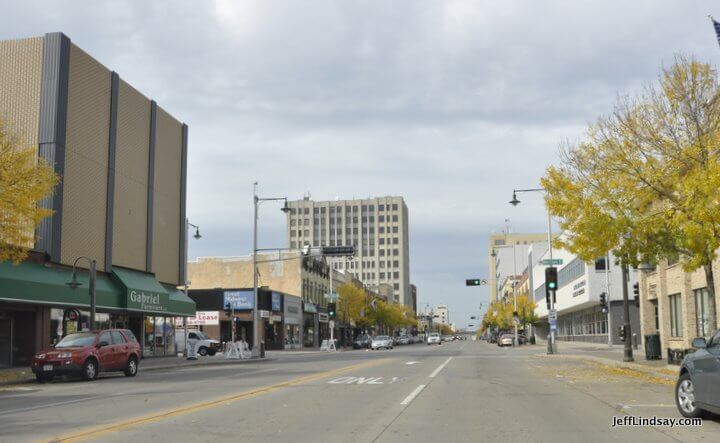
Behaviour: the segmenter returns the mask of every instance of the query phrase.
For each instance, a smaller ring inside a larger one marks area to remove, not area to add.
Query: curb
[[[644,365],[632,362],[622,362],[615,360],[602,357],[571,354],[555,354],[551,355],[543,354],[536,354],[536,357],[553,358],[564,358],[568,359],[592,361],[617,368],[631,369],[658,378],[674,382],[677,381],[677,377],[654,369]]]

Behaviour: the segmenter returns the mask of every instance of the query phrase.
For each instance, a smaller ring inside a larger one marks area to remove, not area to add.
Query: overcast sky
[[[720,3],[709,1],[452,1],[308,1],[40,1],[4,2],[0,19],[0,39],[20,38],[60,31],[190,127],[188,217],[202,229],[203,239],[190,242],[190,257],[247,254],[251,248],[252,182],[258,180],[262,196],[300,198],[308,192],[317,200],[403,195],[409,208],[411,281],[418,286],[419,305],[449,303],[451,320],[463,327],[488,299],[488,288],[465,288],[466,277],[487,277],[487,237],[492,231],[500,231],[508,217],[515,232],[545,231],[545,216],[540,195],[525,194],[515,209],[507,203],[514,187],[536,187],[546,167],[557,160],[558,142],[580,138],[587,123],[609,110],[619,93],[631,93],[656,78],[659,66],[673,62],[674,54],[687,53],[714,64],[720,60],[720,50],[707,14],[720,15]],[[261,211],[260,247],[285,246],[283,214],[269,203]]]

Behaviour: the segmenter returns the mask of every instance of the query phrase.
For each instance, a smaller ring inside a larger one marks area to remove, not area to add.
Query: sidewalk
[[[230,360],[224,358],[223,354],[218,354],[214,356],[199,357],[198,360],[188,360],[183,357],[170,356],[164,357],[145,358],[140,361],[139,368],[140,372],[184,367],[218,365],[243,364],[253,362],[264,362],[274,360],[273,355],[266,354],[266,358],[261,360],[253,359],[238,360],[234,359]],[[35,382],[35,377],[30,367],[16,367],[18,368],[0,369],[0,386],[5,385]]]
[[[579,342],[556,341],[557,357],[579,358],[593,361],[615,367],[631,369],[655,376],[660,378],[676,381],[679,371],[679,366],[673,365],[668,365],[664,359],[656,360],[646,360],[643,348],[633,349],[633,354],[634,362],[624,362],[624,345],[614,345],[610,347],[606,344]],[[545,354],[547,347],[547,341],[538,339],[535,347],[543,352],[541,355],[551,358],[554,356]]]

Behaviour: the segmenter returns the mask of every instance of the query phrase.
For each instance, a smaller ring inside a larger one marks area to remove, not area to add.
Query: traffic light
[[[328,303],[328,316],[330,319],[334,319],[336,316],[336,303],[332,302],[334,303]]]
[[[557,268],[553,267],[549,267],[545,269],[545,278],[546,286],[545,284],[546,292],[546,302],[549,310],[551,305],[550,297],[553,296],[553,303],[556,303],[556,298],[555,293],[557,289]]]
[[[477,286],[481,285],[481,279],[467,279],[466,282],[466,286]]]
[[[230,303],[226,303],[224,311],[227,316],[231,316],[232,314],[232,307]]]
[[[625,326],[623,325],[618,327],[620,340],[624,342],[626,338],[625,330]]]
[[[639,282],[635,282],[633,286],[633,291],[635,304],[638,308],[639,306],[639,296],[640,292],[639,287]]]
[[[603,313],[607,313],[608,312],[607,301],[607,294],[603,292],[603,293],[600,294],[600,304]]]

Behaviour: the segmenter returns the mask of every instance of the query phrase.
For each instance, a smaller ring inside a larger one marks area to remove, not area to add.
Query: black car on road
[[[353,342],[353,349],[364,349],[362,348],[368,349],[370,348],[371,342],[372,340],[370,336],[366,334],[362,334],[357,336],[355,340]]]
[[[707,341],[703,338],[695,338],[692,343],[693,348],[698,349],[684,358],[682,363],[678,380],[675,389],[675,399],[678,410],[684,417],[693,418],[702,416],[706,411],[720,414],[720,331],[718,331]]]

